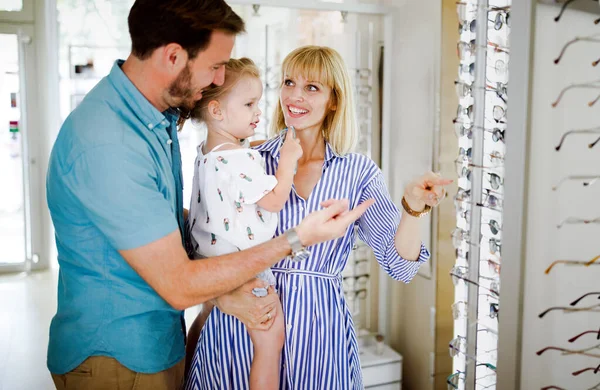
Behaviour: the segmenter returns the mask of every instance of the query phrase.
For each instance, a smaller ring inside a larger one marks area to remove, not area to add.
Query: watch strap
[[[421,217],[428,214],[431,210],[431,206],[427,205],[425,205],[424,209],[421,211],[416,211],[411,208],[408,204],[405,198],[403,196],[401,203],[405,211],[410,215],[414,217],[420,218]]]

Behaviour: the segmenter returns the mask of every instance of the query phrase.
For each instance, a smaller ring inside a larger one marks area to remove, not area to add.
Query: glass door
[[[33,9],[34,5],[34,0],[0,0],[0,20],[10,22],[33,22],[34,18],[34,13]]]
[[[38,256],[34,254],[33,238],[35,234],[31,221],[36,220],[37,225],[41,224],[41,215],[39,207],[33,207],[34,203],[31,199],[40,200],[40,191],[36,191],[36,196],[32,197],[31,184],[38,175],[32,175],[32,163],[35,163],[35,157],[30,151],[30,145],[28,141],[28,113],[33,113],[33,93],[27,93],[33,87],[33,70],[35,65],[32,27],[7,24],[0,24],[0,181],[1,185],[0,196],[0,266],[0,273],[24,271],[29,270],[33,264],[39,262]]]

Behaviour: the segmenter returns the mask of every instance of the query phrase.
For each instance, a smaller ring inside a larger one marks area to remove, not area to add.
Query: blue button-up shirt
[[[51,154],[47,178],[47,201],[55,228],[59,263],[58,308],[51,324],[47,364],[51,372],[61,374],[72,370],[88,357],[98,355],[113,357],[132,370],[144,373],[153,373],[169,368],[184,357],[184,332],[181,319],[182,312],[174,309],[153,290],[129,265],[118,252],[146,245],[179,229],[183,231],[182,181],[181,160],[176,128],[177,112],[171,109],[161,113],[146,99],[121,70],[122,61],[117,61],[110,72],[85,98],[66,120],[61,129]]]

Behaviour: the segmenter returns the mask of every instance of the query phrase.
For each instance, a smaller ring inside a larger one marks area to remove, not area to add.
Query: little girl
[[[241,146],[242,140],[254,135],[261,113],[258,104],[262,94],[262,85],[258,69],[250,58],[230,59],[226,66],[226,75],[224,84],[204,92],[202,100],[191,114],[192,118],[207,125],[207,140],[198,147],[188,220],[190,237],[190,256],[194,258],[212,257],[246,249],[272,239],[278,223],[278,212],[282,209],[290,194],[296,164],[302,153],[302,149],[291,131],[286,134],[281,150],[280,165],[274,175],[265,174],[265,161],[258,152]],[[217,389],[233,387],[233,380],[242,388],[278,389],[280,357],[284,336],[282,315],[278,315],[269,331],[249,331],[254,347],[254,358],[249,377],[230,377],[227,372],[213,372],[214,377],[201,376],[188,383],[188,388]],[[243,324],[235,318],[213,308],[207,324],[201,332],[199,345],[205,345],[208,349],[195,356],[192,366],[200,359],[214,359],[228,351],[211,348],[214,334],[220,327],[235,328],[245,332]],[[275,286],[275,278],[269,269],[257,276],[270,285]],[[266,289],[254,289],[255,296],[267,295]],[[240,341],[232,339],[226,342],[235,345]],[[236,356],[227,356],[234,363]]]

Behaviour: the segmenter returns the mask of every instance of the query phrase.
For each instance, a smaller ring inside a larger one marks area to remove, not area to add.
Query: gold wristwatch
[[[401,203],[405,211],[410,215],[414,217],[420,218],[427,214],[431,211],[432,207],[428,205],[425,205],[424,209],[421,211],[416,211],[411,208],[408,204],[405,198],[403,196]]]

